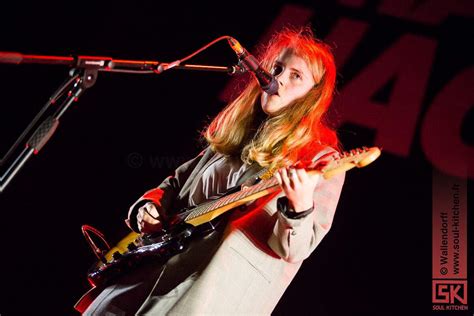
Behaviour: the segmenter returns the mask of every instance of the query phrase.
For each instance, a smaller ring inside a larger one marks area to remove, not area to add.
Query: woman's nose
[[[285,76],[286,78],[285,71],[282,71],[277,75],[275,77],[278,82],[280,86],[284,86],[286,82]]]

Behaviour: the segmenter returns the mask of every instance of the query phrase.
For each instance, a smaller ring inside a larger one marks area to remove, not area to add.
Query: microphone
[[[249,54],[247,50],[241,46],[239,42],[235,39],[229,36],[228,41],[230,46],[236,53],[242,66],[248,71],[252,72],[256,78],[263,91],[270,95],[277,94],[279,86],[277,81],[275,77],[261,67],[260,66],[257,60],[253,55]]]

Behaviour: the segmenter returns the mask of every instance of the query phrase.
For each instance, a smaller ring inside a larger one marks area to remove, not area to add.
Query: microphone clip
[[[243,65],[241,60],[239,59],[238,63],[235,65],[231,66],[232,70],[232,71],[229,72],[229,75],[243,74],[247,72],[249,72],[248,71],[244,65]]]

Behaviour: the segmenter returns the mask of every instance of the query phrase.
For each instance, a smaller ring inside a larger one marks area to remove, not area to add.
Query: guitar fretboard
[[[184,220],[187,221],[202,216],[215,210],[225,206],[242,200],[257,193],[279,185],[276,178],[271,178],[267,180],[263,180],[256,184],[247,188],[246,190],[236,192],[223,197],[217,200],[202,204],[194,208],[183,214],[185,216]]]

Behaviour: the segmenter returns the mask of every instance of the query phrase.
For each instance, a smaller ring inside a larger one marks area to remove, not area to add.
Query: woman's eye
[[[293,72],[291,75],[292,78],[295,79],[301,79],[301,75],[299,73]]]

